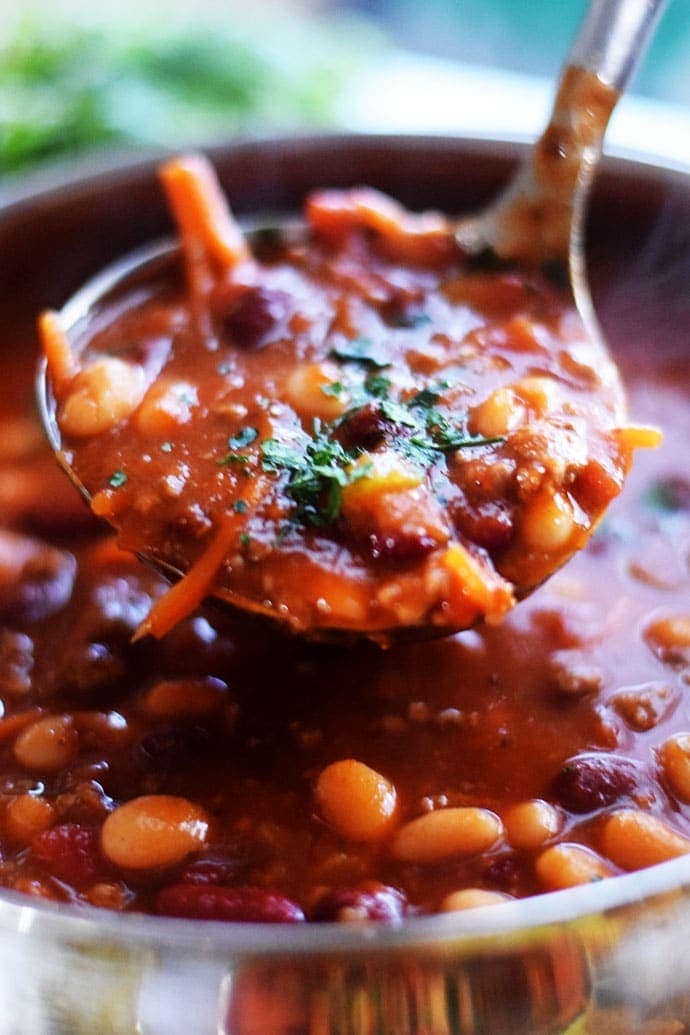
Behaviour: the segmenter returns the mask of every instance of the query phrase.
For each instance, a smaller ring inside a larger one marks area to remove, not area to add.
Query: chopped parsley
[[[438,453],[451,453],[464,448],[473,448],[500,443],[506,440],[502,436],[488,437],[470,435],[464,427],[452,423],[437,409],[430,407],[424,411],[423,420],[418,424],[414,434],[407,439],[400,439],[399,448],[409,459],[421,466],[429,466],[434,463]]]
[[[127,475],[122,469],[116,469],[107,481],[111,488],[117,489],[123,486],[128,481]]]
[[[224,457],[217,460],[216,462],[218,466],[225,466],[236,465],[242,467],[248,467],[251,457],[247,454],[229,453]]]
[[[251,538],[249,534],[245,532],[241,532],[239,536],[239,543],[244,547],[249,546],[251,542]]]
[[[271,438],[264,441],[261,445],[262,466],[265,471],[277,472],[282,469],[297,470],[302,466],[304,459],[299,450],[292,447],[275,439]]]
[[[344,388],[343,384],[337,380],[336,382],[328,383],[321,386],[321,391],[326,397],[340,398],[343,392]]]
[[[236,451],[254,442],[258,436],[258,429],[248,426],[243,428],[236,434],[228,439],[228,445],[232,451],[216,461],[218,466],[238,466],[244,468],[247,475],[251,473],[247,468],[252,459],[250,455]]]
[[[228,444],[230,448],[234,450],[241,449],[255,441],[258,436],[258,431],[255,427],[246,426],[240,430],[237,434],[228,439]]]
[[[444,380],[431,387],[426,387],[413,395],[406,403],[410,406],[421,408],[427,408],[435,406],[442,396],[443,392],[450,387],[450,382]]]
[[[346,449],[342,444],[330,437],[328,427],[324,427],[320,421],[314,421],[314,436],[307,442],[303,452],[271,438],[263,442],[261,448],[262,462],[264,470],[276,472],[287,471],[289,475],[286,490],[297,506],[297,516],[303,523],[318,527],[322,527],[333,522],[340,514],[343,488],[367,474],[371,465],[364,464],[356,468],[351,467],[360,455],[360,450]]]
[[[389,398],[391,379],[379,374],[370,374],[358,389],[349,389],[354,403],[343,416],[330,423],[314,422],[313,433],[306,443],[269,438],[262,442],[259,450],[263,471],[286,474],[285,491],[296,505],[295,520],[314,527],[323,527],[335,521],[341,513],[343,488],[370,473],[372,464],[363,462],[364,446],[343,444],[334,433],[349,422],[364,407],[376,407],[381,418],[397,428],[395,448],[399,455],[424,470],[433,466],[441,456],[466,448],[473,448],[503,442],[503,437],[486,438],[469,434],[464,421],[453,422],[436,406],[449,383],[444,381],[420,390],[404,401]]]
[[[248,512],[248,505],[246,501],[242,499],[239,499],[234,502],[233,506],[233,510],[237,513],[242,514]]]
[[[368,377],[364,383],[364,388],[368,394],[376,398],[383,399],[387,398],[391,385],[391,380],[383,375],[374,374]]]
[[[403,404],[387,398],[380,401],[380,410],[384,417],[393,423],[416,429],[419,425],[416,416]]]
[[[342,361],[351,362],[381,370],[391,365],[389,360],[370,338],[360,337],[351,340],[341,345],[331,348],[330,355]]]

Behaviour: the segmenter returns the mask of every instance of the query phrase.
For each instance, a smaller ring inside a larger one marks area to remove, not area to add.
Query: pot
[[[321,924],[286,927],[209,923],[120,914],[34,900],[7,891],[0,896],[0,1032],[16,1035],[67,1032],[256,1035],[375,1035],[468,1035],[480,1032],[549,1032],[644,1031],[646,1023],[662,1018],[690,1024],[690,856],[637,873],[486,909],[416,919],[398,927]],[[210,152],[238,216],[293,212],[310,187],[368,184],[387,191],[412,208],[437,207],[451,212],[482,206],[509,177],[525,146],[513,141],[410,137],[327,136],[233,143]],[[46,306],[60,306],[83,281],[116,257],[171,230],[151,159],[92,172],[54,186],[24,187],[0,211],[0,326],[11,324],[29,341],[36,312]],[[690,170],[615,156],[603,163],[591,209],[590,253],[595,291],[605,329],[614,327],[621,314],[621,285],[644,301],[659,285],[658,277],[676,278],[681,298],[690,249]],[[690,309],[678,308],[690,338]],[[0,347],[15,348],[14,337]]]

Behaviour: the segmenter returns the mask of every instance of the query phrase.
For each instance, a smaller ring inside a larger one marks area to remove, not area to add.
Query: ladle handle
[[[611,114],[646,48],[667,0],[592,0],[564,66],[548,125],[505,192],[481,216],[464,220],[458,225],[457,238],[461,246],[473,254],[488,248],[502,259],[525,264],[555,264],[569,267],[572,285],[580,299],[585,299],[582,242],[587,196]]]
[[[595,74],[600,80],[620,93],[625,90],[637,67],[666,4],[667,0],[592,0],[565,64],[582,68]]]

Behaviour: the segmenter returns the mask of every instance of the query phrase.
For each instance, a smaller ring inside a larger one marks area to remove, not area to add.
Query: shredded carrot
[[[236,537],[238,526],[240,522],[237,515],[225,515],[218,525],[216,532],[209,545],[184,576],[159,599],[135,632],[132,643],[149,634],[157,639],[164,636],[177,624],[191,613],[209,593],[216,575]]]
[[[61,325],[59,315],[51,310],[46,310],[39,317],[38,326],[42,346],[48,365],[48,369],[56,391],[60,391],[62,387],[71,381],[78,371],[79,367],[66,334]]]
[[[337,236],[356,226],[369,228],[378,234],[392,256],[401,260],[433,264],[446,260],[456,247],[448,219],[435,212],[410,213],[390,197],[372,188],[356,188],[344,194],[340,191],[324,190],[315,192],[307,199],[306,208],[307,219],[317,232],[330,236]]]
[[[663,436],[660,430],[651,426],[632,425],[616,429],[616,434],[620,445],[630,450],[641,448],[658,448],[661,443]]]
[[[198,254],[199,244],[223,268],[232,267],[249,258],[249,252],[241,230],[233,216],[210,163],[203,155],[192,154],[176,158],[164,164],[159,171],[172,210],[181,232],[183,245],[190,259]]]

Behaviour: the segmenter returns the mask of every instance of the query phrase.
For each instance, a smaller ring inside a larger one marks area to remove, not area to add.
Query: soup
[[[649,349],[650,315],[619,324],[616,352],[635,416],[664,429],[661,450],[638,458],[625,489],[587,548],[501,622],[431,643],[395,647],[310,645],[209,608],[189,616],[159,642],[130,638],[167,585],[105,537],[47,453],[28,405],[32,350],[3,356],[3,378],[19,390],[3,394],[0,687],[4,710],[0,725],[0,881],[34,897],[187,917],[285,922],[387,920],[521,897],[644,867],[690,850],[688,715],[690,483],[686,445],[690,432],[689,373],[682,326]]]

